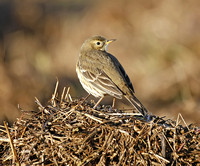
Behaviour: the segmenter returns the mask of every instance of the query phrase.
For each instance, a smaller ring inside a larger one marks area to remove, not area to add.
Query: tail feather
[[[125,97],[130,103],[130,104],[134,106],[138,112],[139,112],[144,116],[145,116],[149,113],[148,112],[147,110],[139,100],[140,99],[136,99],[138,98],[133,94],[130,96],[125,96]]]

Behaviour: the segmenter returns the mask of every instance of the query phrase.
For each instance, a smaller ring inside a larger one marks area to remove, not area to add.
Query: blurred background
[[[59,87],[60,94],[63,87],[71,87],[70,95],[75,98],[85,97],[87,94],[81,86],[76,75],[75,68],[80,48],[85,39],[94,35],[101,35],[111,39],[115,38],[118,40],[109,46],[108,51],[117,57],[125,69],[133,83],[137,96],[148,109],[153,114],[176,120],[179,113],[181,113],[186,122],[200,124],[200,10],[200,1],[193,0],[189,1],[178,0],[174,1],[168,1],[142,0],[138,1],[128,0],[98,0],[94,1],[90,0],[56,0],[43,1],[1,0],[0,3],[0,124],[4,120],[11,122],[15,121],[20,114],[18,103],[23,110],[33,110],[37,108],[34,102],[36,96],[44,106],[51,97],[54,89],[57,76],[60,82]],[[116,100],[119,107],[126,108],[124,101]],[[102,105],[111,101],[109,97],[103,101]]]

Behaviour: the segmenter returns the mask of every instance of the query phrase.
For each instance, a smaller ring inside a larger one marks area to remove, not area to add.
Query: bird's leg
[[[103,99],[104,97],[103,95],[98,101],[93,108],[93,109],[97,109],[96,108]]]
[[[115,105],[116,98],[115,97],[113,98],[112,109],[114,109]]]

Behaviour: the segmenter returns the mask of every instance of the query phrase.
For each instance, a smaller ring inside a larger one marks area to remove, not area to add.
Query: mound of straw
[[[36,97],[36,102],[38,106],[38,111],[22,111],[22,116],[9,128],[5,122],[0,128],[0,162],[4,165],[94,165],[198,165],[200,162],[200,129],[192,125],[187,126],[180,114],[176,121],[168,120],[158,117],[149,115],[149,117],[145,118],[137,114],[132,110],[126,111],[114,109],[110,106],[99,106],[96,110],[93,109],[94,103],[86,101],[83,99],[76,99],[72,100],[69,93],[69,89],[64,88],[62,95],[59,97],[57,93],[58,82],[54,94],[46,106],[42,105]],[[180,125],[181,120],[184,125]]]

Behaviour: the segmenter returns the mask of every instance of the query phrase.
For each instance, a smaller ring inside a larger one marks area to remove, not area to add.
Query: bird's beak
[[[117,40],[115,39],[108,39],[110,40],[106,40],[106,45],[107,45]]]

